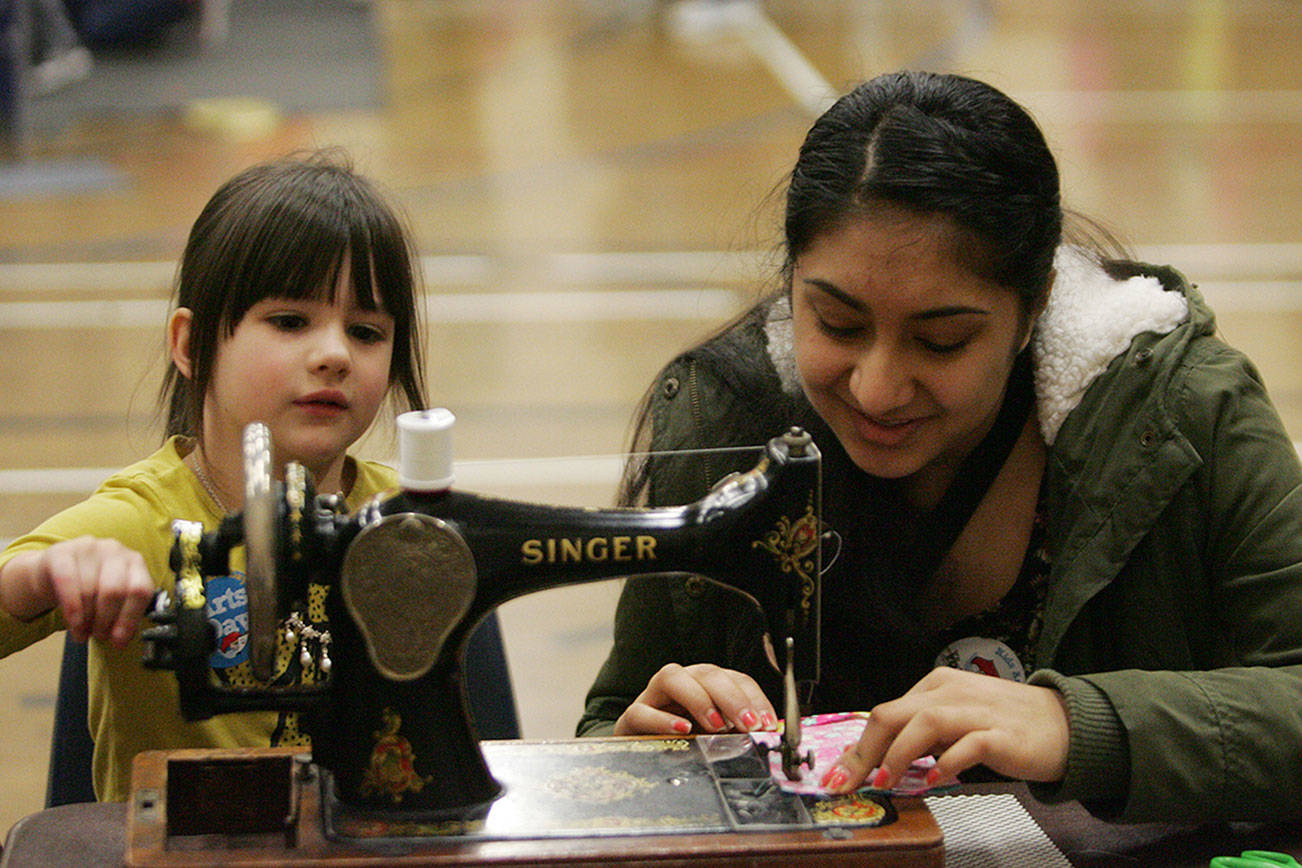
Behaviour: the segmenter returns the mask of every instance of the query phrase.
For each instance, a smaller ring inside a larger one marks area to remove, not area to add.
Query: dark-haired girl
[[[421,409],[424,401],[412,252],[404,226],[372,187],[336,153],[321,152],[269,162],[243,171],[216,191],[193,225],[181,262],[167,334],[171,363],[160,398],[168,411],[167,439],[160,450],[107,479],[90,498],[51,518],[0,553],[0,657],[65,627],[76,640],[95,639],[89,651],[89,723],[95,744],[93,778],[99,800],[124,800],[129,792],[132,756],[144,749],[305,744],[294,714],[268,712],[226,715],[195,723],[181,720],[175,676],[143,669],[137,629],[156,589],[173,586],[168,561],[174,518],[214,525],[243,504],[242,430],[249,421],[264,421],[271,431],[275,468],[297,460],[311,473],[317,492],[339,492],[353,509],[397,482],[392,469],[350,457],[346,450],[368,429],[388,395],[396,390],[408,406]],[[249,685],[247,601],[238,564],[234,574],[208,582],[208,614],[219,635],[211,666],[227,683]],[[288,651],[279,661],[276,680],[310,680],[315,674]],[[324,619],[323,598],[309,601],[308,620]]]

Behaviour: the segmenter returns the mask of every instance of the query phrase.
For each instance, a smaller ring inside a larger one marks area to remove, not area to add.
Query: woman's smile
[[[879,418],[857,411],[850,405],[846,408],[855,430],[860,438],[866,445],[887,448],[898,447],[907,444],[915,433],[925,422],[925,417],[918,417],[891,419]]]

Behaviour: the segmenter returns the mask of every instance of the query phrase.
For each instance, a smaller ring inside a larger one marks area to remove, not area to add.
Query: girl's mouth
[[[311,412],[325,414],[332,414],[341,412],[349,408],[348,402],[342,394],[334,391],[323,391],[308,395],[294,401],[294,405]]]

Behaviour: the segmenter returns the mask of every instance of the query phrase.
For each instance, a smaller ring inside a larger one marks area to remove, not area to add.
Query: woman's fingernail
[[[691,723],[682,719],[678,719],[673,722],[672,727],[675,732],[682,734],[689,734],[691,731]]]
[[[886,767],[879,768],[872,781],[872,786],[877,789],[888,789],[891,781],[891,773]]]
[[[837,791],[844,787],[848,780],[848,775],[846,771],[839,766],[835,766],[824,775],[821,783],[822,787],[830,791]]]
[[[776,726],[776,719],[768,712],[763,712],[761,715],[761,721],[763,729],[770,729]]]
[[[711,709],[706,716],[708,722],[712,729],[719,730],[724,728],[725,722],[720,713],[715,709]]]
[[[758,719],[753,711],[747,710],[740,715],[740,720],[744,728],[749,731],[754,730],[758,724]]]
[[[925,783],[929,786],[933,786],[939,782],[941,775],[939,769],[933,767],[928,770],[925,776]]]

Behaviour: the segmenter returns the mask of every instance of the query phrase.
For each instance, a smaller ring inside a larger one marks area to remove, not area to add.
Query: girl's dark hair
[[[415,255],[403,223],[367,180],[357,174],[339,151],[327,150],[294,155],[248,168],[219,187],[193,224],[182,258],[174,291],[174,305],[192,310],[189,344],[192,376],[188,379],[171,363],[160,391],[160,405],[167,405],[166,433],[200,437],[203,403],[212,376],[220,341],[230,336],[250,308],[264,298],[325,298],[333,303],[340,269],[349,261],[349,280],[360,306],[367,310],[381,309],[394,318],[395,326],[389,383],[400,386],[409,408],[425,408],[421,335],[417,313]]]
[[[784,223],[786,272],[817,237],[855,218],[896,211],[949,217],[959,230],[957,255],[974,273],[1017,291],[1026,311],[1038,308],[1049,290],[1054,253],[1061,239],[1063,220],[1056,163],[1038,126],[1025,110],[994,87],[961,76],[901,71],[873,78],[842,97],[815,122],[802,146],[789,182]]]

